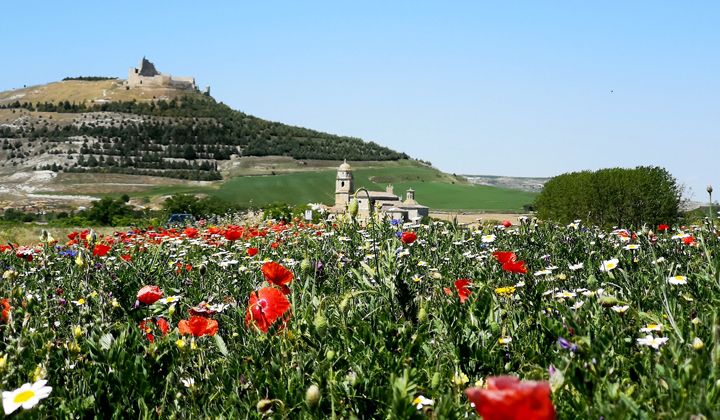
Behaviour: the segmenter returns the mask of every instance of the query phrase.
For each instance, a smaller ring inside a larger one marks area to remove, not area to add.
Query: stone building
[[[167,87],[181,89],[196,90],[197,86],[193,77],[176,77],[158,72],[153,63],[143,57],[139,66],[129,69],[128,78],[126,84],[126,88],[147,87]]]
[[[415,193],[414,189],[407,189],[404,202],[399,196],[394,194],[393,185],[388,185],[385,191],[370,191],[366,194],[362,191],[357,194],[358,206],[358,216],[364,218],[368,217],[371,211],[379,211],[396,220],[407,221],[429,216],[429,208],[418,203],[415,199]],[[336,214],[345,213],[348,205],[355,193],[353,186],[352,167],[345,161],[338,168],[336,179],[335,200],[335,206],[329,210]]]

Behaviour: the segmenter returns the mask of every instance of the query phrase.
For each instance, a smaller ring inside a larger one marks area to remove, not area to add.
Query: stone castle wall
[[[157,74],[150,76],[145,76],[141,75],[143,63],[145,62],[145,58],[141,63],[141,67],[130,68],[128,74],[128,78],[126,83],[129,88],[144,87],[171,87],[181,89],[197,89],[194,77],[174,77],[168,74]],[[151,69],[155,72],[154,65]],[[148,65],[152,65],[149,61]]]

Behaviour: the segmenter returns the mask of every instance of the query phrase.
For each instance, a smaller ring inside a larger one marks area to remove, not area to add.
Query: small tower
[[[338,168],[336,180],[335,199],[335,207],[341,209],[345,209],[350,201],[350,196],[353,191],[353,180],[350,166],[345,160]]]

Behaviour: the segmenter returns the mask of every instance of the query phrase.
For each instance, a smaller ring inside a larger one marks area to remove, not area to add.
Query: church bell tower
[[[346,160],[338,167],[336,180],[335,199],[335,208],[345,209],[350,201],[350,196],[353,191],[353,180],[350,166]]]

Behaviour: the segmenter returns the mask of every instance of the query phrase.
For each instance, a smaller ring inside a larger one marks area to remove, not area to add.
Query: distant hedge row
[[[659,224],[671,224],[679,219],[680,213],[681,190],[676,181],[668,171],[660,167],[639,167],[632,169],[615,168],[568,173],[557,176],[547,182],[534,204],[540,218],[568,224],[575,219],[581,219],[585,222],[605,226],[638,227],[644,224],[655,226]]]

